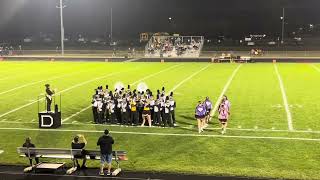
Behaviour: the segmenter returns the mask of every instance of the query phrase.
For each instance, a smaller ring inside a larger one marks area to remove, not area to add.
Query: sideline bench
[[[34,148],[18,147],[17,150],[18,154],[20,154],[20,157],[25,157],[29,159],[40,158],[64,159],[70,159],[73,161],[76,159],[83,159],[81,158],[74,158],[74,156],[79,156],[83,155],[81,149],[71,149],[49,148]],[[25,173],[33,170],[42,169],[56,169],[63,168],[65,164],[66,163],[38,163],[40,164],[33,165],[24,169]],[[126,151],[113,151],[113,159],[117,164],[117,169],[115,169],[112,173],[113,176],[115,176],[121,172],[120,163],[119,161],[124,161],[128,160]],[[89,160],[100,160],[100,150],[85,150],[85,158]],[[77,170],[77,166],[76,168],[73,164],[73,167],[67,170],[67,174],[71,174]]]

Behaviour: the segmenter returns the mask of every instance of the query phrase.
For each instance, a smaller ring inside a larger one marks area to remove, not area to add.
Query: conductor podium
[[[61,112],[49,112],[43,111],[45,112],[40,112],[38,113],[39,121],[39,128],[59,128],[61,125]]]
[[[59,107],[61,108],[61,95],[60,93],[59,98],[60,105],[56,104],[56,96],[53,96],[53,101],[54,109],[55,110],[51,111],[51,101],[50,103],[46,102],[49,100],[45,97],[38,97],[38,112],[39,128],[53,128],[51,129],[59,128],[61,125],[61,109],[59,111]],[[44,99],[44,106],[41,106],[45,108],[42,110],[40,110],[40,102],[41,99]],[[46,107],[50,105],[50,108]]]

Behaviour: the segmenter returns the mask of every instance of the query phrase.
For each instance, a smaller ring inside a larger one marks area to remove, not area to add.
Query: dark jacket
[[[114,141],[112,137],[108,135],[104,135],[100,137],[97,143],[98,147],[99,145],[100,147],[101,154],[111,154],[112,152],[112,144],[114,144]]]

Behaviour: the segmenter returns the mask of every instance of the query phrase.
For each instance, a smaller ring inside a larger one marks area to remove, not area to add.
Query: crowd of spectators
[[[184,39],[181,37],[160,36],[158,36],[160,37],[154,36],[151,40],[147,46],[147,51],[146,56],[165,57],[180,57],[178,56],[193,57],[197,56],[200,54],[201,46],[201,40],[194,39],[190,38],[186,38]]]

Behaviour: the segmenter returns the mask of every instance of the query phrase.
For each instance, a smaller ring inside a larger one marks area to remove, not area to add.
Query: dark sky
[[[76,34],[80,33],[92,36],[101,36],[106,34],[106,29],[110,29],[110,8],[113,8],[113,22],[115,36],[122,38],[130,37],[138,37],[138,33],[147,31],[154,32],[166,31],[169,32],[177,32],[183,35],[196,35],[215,36],[219,34],[230,35],[236,37],[243,36],[249,33],[254,33],[279,34],[281,27],[280,17],[282,14],[282,7],[286,8],[287,24],[286,26],[288,30],[293,30],[301,25],[310,23],[315,24],[320,24],[320,0],[64,0],[67,6],[64,10],[65,14],[65,29],[66,34]],[[48,32],[59,35],[59,12],[57,8],[58,0],[0,0],[0,38],[16,36],[24,36],[34,34],[39,34],[39,32]],[[173,17],[173,22],[169,24],[168,17]]]

